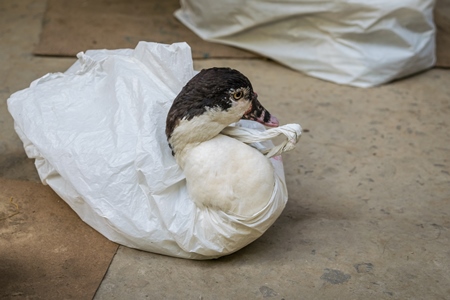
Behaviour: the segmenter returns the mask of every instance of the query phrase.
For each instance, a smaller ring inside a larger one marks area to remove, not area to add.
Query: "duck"
[[[86,223],[110,240],[122,245],[140,250],[188,259],[213,259],[235,252],[257,239],[274,223],[285,207],[288,197],[281,154],[293,148],[302,133],[299,124],[281,124],[261,103],[248,78],[238,71],[228,68],[210,68],[198,72],[194,70],[190,47],[185,42],[168,45],[141,41],[136,48],[110,51],[92,50],[78,55],[78,60],[65,73],[50,73],[32,82],[30,87],[15,93],[8,100],[8,109],[15,120],[15,128],[24,145],[27,155],[35,160],[36,168],[43,183],[50,186]],[[269,140],[279,135],[287,136],[275,147]]]
[[[216,67],[202,70],[189,81],[182,89],[173,102],[166,119],[166,134],[168,142],[177,163],[184,172],[188,192],[195,204],[202,209],[219,210],[231,215],[250,216],[261,210],[271,198],[275,183],[273,167],[269,159],[256,149],[234,138],[221,133],[226,127],[237,122],[242,119],[255,121],[269,127],[279,127],[279,121],[260,103],[249,79],[236,69]]]

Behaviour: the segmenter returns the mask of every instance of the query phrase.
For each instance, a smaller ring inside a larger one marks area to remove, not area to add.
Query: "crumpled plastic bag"
[[[235,216],[208,209],[198,209],[188,196],[184,174],[173,157],[165,136],[165,120],[172,101],[191,77],[195,75],[189,46],[184,43],[168,45],[140,42],[135,49],[109,50],[93,50],[78,54],[79,60],[64,73],[47,74],[31,83],[30,87],[14,94],[8,100],[8,108],[15,121],[15,129],[24,144],[27,155],[33,158],[42,182],[49,185],[84,221],[109,239],[123,245],[147,251],[185,258],[198,259],[214,258],[235,252],[261,236],[282,212],[287,200],[287,193],[281,156],[276,156],[271,159],[274,169],[275,185],[272,197],[261,211],[251,216]],[[263,132],[264,126],[250,121],[241,121],[231,132],[252,143],[259,140],[251,140],[252,131]],[[279,154],[299,137],[301,128],[297,126],[279,127],[290,136],[275,155]],[[276,132],[271,131],[254,146],[262,150],[274,145],[263,141]]]
[[[377,0],[373,1],[340,0],[322,1],[306,1],[302,0],[283,2],[267,0],[250,1],[228,0],[223,1],[205,0],[181,0],[181,8],[174,13],[177,18],[204,40],[235,46],[258,53],[311,76],[338,83],[361,87],[369,87],[379,85],[432,67],[435,62],[435,27],[433,21],[434,0],[416,0],[394,1]]]

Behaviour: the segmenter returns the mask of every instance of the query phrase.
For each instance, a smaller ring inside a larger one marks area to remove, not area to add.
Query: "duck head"
[[[175,155],[179,150],[192,143],[200,143],[216,136],[227,126],[241,119],[247,119],[256,121],[271,127],[278,127],[279,121],[265,109],[258,100],[258,96],[254,91],[248,78],[238,71],[228,68],[211,68],[202,70],[187,83],[175,99],[169,111],[166,122],[166,134],[170,145]]]

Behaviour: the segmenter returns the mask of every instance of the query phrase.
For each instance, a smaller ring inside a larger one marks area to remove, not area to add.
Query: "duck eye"
[[[238,91],[234,93],[233,96],[235,100],[238,100],[242,98],[243,97],[243,93],[242,91]]]

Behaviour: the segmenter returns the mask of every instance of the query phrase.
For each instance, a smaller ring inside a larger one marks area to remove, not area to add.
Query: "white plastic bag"
[[[257,238],[274,222],[284,208],[287,198],[282,162],[279,156],[271,159],[274,169],[276,182],[272,198],[260,212],[250,217],[231,216],[219,211],[200,209],[189,199],[183,174],[172,155],[165,136],[165,118],[174,98],[185,84],[194,74],[190,49],[186,43],[167,45],[141,42],[134,50],[93,50],[79,56],[79,60],[64,73],[48,74],[33,82],[30,87],[14,94],[8,100],[8,108],[15,121],[15,129],[23,142],[27,155],[36,160],[35,164],[43,183],[51,186],[72,208],[87,223],[112,241],[134,248],[178,257],[198,259],[214,258],[237,251]],[[290,142],[295,142],[300,134],[300,126],[280,130],[290,136]],[[262,125],[249,121],[242,121],[240,126],[263,130]],[[229,131],[248,140],[249,133],[236,128]],[[266,141],[256,147],[272,147]]]
[[[177,18],[204,40],[236,46],[258,53],[311,76],[338,83],[361,87],[370,87],[412,74],[433,66],[435,62],[435,29],[432,13],[434,4],[434,0],[414,0],[394,1],[378,0],[372,1],[350,0],[306,1],[302,0],[283,2],[268,0],[249,1],[231,0],[220,1],[208,0],[181,0],[181,8],[174,14]]]

